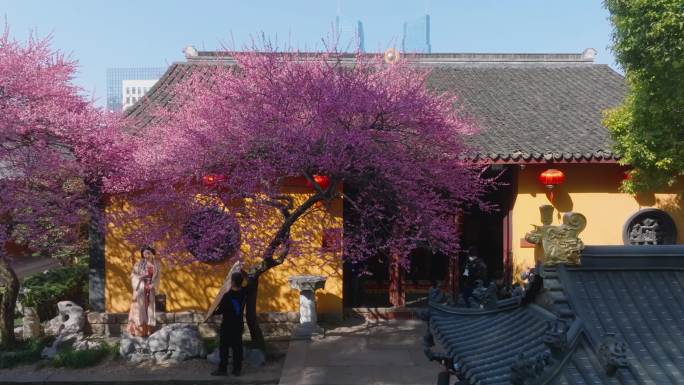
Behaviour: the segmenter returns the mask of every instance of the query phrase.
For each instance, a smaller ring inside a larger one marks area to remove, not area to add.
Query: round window
[[[215,209],[206,209],[193,214],[186,223],[183,228],[183,235],[187,250],[198,260],[207,263],[220,263],[231,257],[238,251],[240,244],[240,229],[239,224],[235,216],[229,213]]]
[[[677,237],[677,230],[674,222],[670,216],[664,211],[656,209],[645,209],[637,212],[628,219],[623,230],[623,241],[625,245],[662,245],[675,244]]]

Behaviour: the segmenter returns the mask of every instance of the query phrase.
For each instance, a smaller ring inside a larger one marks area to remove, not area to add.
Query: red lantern
[[[313,175],[313,180],[320,186],[322,190],[326,190],[327,188],[330,184],[330,180],[328,176],[320,175]],[[307,180],[307,187],[312,188],[313,188],[313,186],[311,182]]]
[[[539,182],[545,186],[548,190],[552,190],[557,186],[563,184],[565,180],[565,176],[563,172],[559,170],[555,169],[549,169],[539,174]]]
[[[224,182],[227,178],[225,176],[220,174],[210,173],[211,174],[207,174],[202,177],[202,183],[207,187],[213,187],[218,183]]]

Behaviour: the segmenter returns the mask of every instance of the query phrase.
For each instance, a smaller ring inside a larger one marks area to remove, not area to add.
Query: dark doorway
[[[411,258],[411,270],[405,273],[404,277],[405,305],[408,307],[423,307],[427,306],[428,291],[434,282],[442,287],[448,274],[448,257],[439,253],[434,253],[428,249],[419,248],[412,253]]]
[[[478,207],[470,207],[465,209],[461,221],[461,250],[465,251],[474,246],[477,250],[479,257],[483,259],[487,266],[489,280],[504,279],[508,269],[506,265],[507,255],[510,249],[509,242],[509,212],[513,202],[515,183],[514,168],[504,166],[502,167],[492,167],[485,173],[484,177],[492,177],[499,176],[498,180],[500,184],[497,189],[486,194],[484,198],[487,202],[493,203],[496,207],[488,212],[482,210]],[[463,259],[459,263],[463,266]]]
[[[343,301],[345,307],[391,307],[389,296],[390,286],[390,276],[388,259],[380,256],[365,262],[364,266],[359,265],[348,262],[344,262],[343,281]]]
[[[510,212],[515,194],[515,166],[495,166],[486,171],[484,177],[490,178],[498,175],[499,187],[484,196],[485,201],[494,203],[496,207],[487,213],[476,206],[465,209],[461,221],[461,249],[465,250],[474,245],[487,265],[489,279],[506,278],[506,274],[510,274],[507,264],[507,256],[510,252]],[[388,256],[380,255],[367,261],[363,265],[344,262],[343,301],[345,307],[391,307],[390,292],[392,285]],[[407,272],[401,272],[399,276],[401,290],[405,305],[411,307],[426,307],[428,291],[434,281],[442,288],[449,275],[449,259],[446,255],[432,253],[429,249],[418,248],[411,254],[411,269]],[[352,213],[345,210],[344,216],[345,224],[345,231],[353,227]],[[345,186],[345,193],[354,195],[354,190]]]

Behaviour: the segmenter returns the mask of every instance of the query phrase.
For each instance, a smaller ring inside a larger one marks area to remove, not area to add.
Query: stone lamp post
[[[291,287],[300,291],[300,323],[293,332],[293,337],[300,339],[308,339],[313,336],[322,334],[322,330],[317,324],[317,319],[315,295],[315,290],[325,288],[326,277],[322,276],[308,275],[303,275],[299,276],[292,276],[288,278]]]

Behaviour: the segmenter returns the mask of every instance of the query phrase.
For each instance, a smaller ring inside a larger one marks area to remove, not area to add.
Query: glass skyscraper
[[[337,42],[337,49],[340,51],[349,51],[356,52],[357,48],[361,52],[365,52],[364,41],[364,33],[363,24],[359,19],[354,23],[347,23],[343,21],[341,16],[337,16],[335,20],[335,30]]]
[[[406,53],[431,53],[430,32],[430,15],[426,15],[416,20],[404,22],[403,28],[402,47],[402,51]]]
[[[157,67],[135,67],[133,68],[111,68],[107,69],[107,109],[111,111],[121,111],[124,104],[124,98],[123,87],[124,81],[139,80],[158,80],[164,73],[167,68]]]

